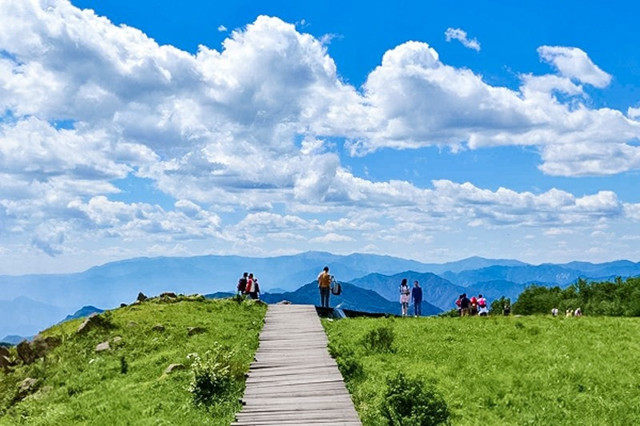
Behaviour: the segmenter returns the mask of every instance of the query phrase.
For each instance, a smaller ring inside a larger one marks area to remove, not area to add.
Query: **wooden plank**
[[[310,305],[270,305],[265,318],[265,325],[260,336],[260,343],[248,375],[247,379],[242,411],[237,414],[235,425],[335,425],[362,426],[335,362],[328,354],[327,347],[328,341],[314,307]]]

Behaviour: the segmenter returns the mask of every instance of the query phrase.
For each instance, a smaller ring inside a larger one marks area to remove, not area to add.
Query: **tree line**
[[[620,316],[640,316],[640,277],[630,278],[623,280],[618,276],[614,281],[594,282],[588,282],[581,278],[575,283],[565,288],[534,285],[527,287],[519,296],[513,307],[512,313],[525,315],[550,313],[553,308],[557,308],[561,312],[571,309],[581,308],[582,312],[587,315]]]

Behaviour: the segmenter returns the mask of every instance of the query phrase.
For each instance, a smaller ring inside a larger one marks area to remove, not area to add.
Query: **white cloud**
[[[640,119],[640,107],[635,107],[637,108],[631,107],[629,107],[627,111],[627,116],[632,119]]]
[[[175,240],[216,238],[234,243],[248,235],[294,240],[374,233],[387,226],[399,235],[417,235],[430,242],[427,232],[452,220],[490,226],[579,226],[604,218],[635,217],[634,207],[624,206],[613,193],[601,192],[582,198],[557,189],[540,194],[501,189],[493,191],[441,179],[425,189],[400,180],[376,182],[356,176],[343,165],[332,140],[346,138],[354,156],[386,147],[401,149],[435,145],[476,149],[501,145],[530,145],[539,150],[544,174],[573,176],[611,174],[640,168],[640,148],[630,142],[640,137],[637,109],[622,111],[586,106],[582,83],[602,87],[611,79],[579,49],[543,46],[539,54],[560,73],[538,76],[523,74],[519,90],[490,85],[470,69],[447,66],[429,44],[409,41],[386,52],[361,89],[345,84],[326,48],[327,39],[318,39],[277,18],[261,16],[244,28],[231,32],[219,51],[202,45],[195,55],[167,45],[161,46],[136,28],[113,25],[109,20],[60,0],[39,1],[1,1],[0,7],[0,82],[0,109],[7,118],[0,123],[0,235],[29,235],[29,242],[52,255],[87,235],[116,236],[126,239],[149,238],[159,247],[175,247]],[[148,203],[114,201],[108,197],[119,191],[113,182],[131,175],[151,179],[155,188],[177,201],[171,209]],[[451,29],[451,37],[481,49],[460,30]],[[245,217],[237,223],[226,223],[219,215],[223,212]],[[558,92],[571,97],[570,101],[559,99]],[[275,208],[284,208],[284,214],[272,213]],[[317,217],[331,213],[331,219]]]
[[[466,32],[464,30],[457,28],[453,28],[449,27],[445,32],[446,41],[450,41],[454,39],[459,41],[462,45],[473,50],[480,51],[481,47],[477,39],[469,39]]]
[[[228,30],[226,26],[222,25],[218,26],[217,30],[220,32],[227,32]]]
[[[600,88],[608,86],[611,80],[611,75],[605,72],[595,65],[584,51],[575,47],[549,46],[542,46],[537,49],[541,59],[557,68],[561,75]]]
[[[334,243],[347,242],[354,241],[354,239],[348,236],[340,234],[334,233],[330,233],[322,236],[316,237],[309,241],[313,243],[318,243],[327,244]]]

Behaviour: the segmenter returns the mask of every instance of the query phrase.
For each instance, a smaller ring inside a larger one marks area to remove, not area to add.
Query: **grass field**
[[[640,318],[558,318],[531,316],[532,317],[351,319],[324,322],[333,352],[353,353],[352,357],[361,364],[364,374],[349,379],[347,384],[364,425],[385,424],[381,411],[387,378],[401,371],[411,378],[419,377],[432,384],[448,405],[451,424],[608,424],[625,425],[640,424]],[[376,352],[366,349],[362,342],[366,333],[388,324],[393,330],[394,338],[391,352]]]
[[[82,320],[75,320],[51,328],[44,334],[63,336],[63,343],[43,359],[27,366],[21,366],[8,375],[0,371],[0,424],[49,424],[53,425],[82,424],[118,425],[123,424],[161,425],[186,424],[229,424],[240,407],[237,401],[244,391],[244,379],[234,381],[224,401],[208,406],[196,405],[188,388],[191,377],[187,355],[191,353],[203,354],[217,342],[226,347],[232,354],[232,363],[239,372],[247,371],[258,344],[258,336],[267,307],[251,302],[239,303],[229,300],[164,302],[150,301],[111,311],[112,328],[93,330],[81,336],[74,333]],[[39,390],[21,401],[15,402],[14,398],[18,384],[27,376],[39,380]],[[123,340],[112,344],[113,350],[101,353],[95,353],[96,344],[120,336]],[[187,369],[166,375],[162,374],[171,363],[183,363]],[[187,328],[196,326],[203,327],[206,331],[188,337]],[[155,324],[164,324],[165,331],[152,331]],[[126,362],[127,371],[123,374],[122,359]]]

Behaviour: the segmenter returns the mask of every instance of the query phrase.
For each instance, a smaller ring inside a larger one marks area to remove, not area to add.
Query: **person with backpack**
[[[250,295],[253,290],[252,291],[253,287],[254,281],[253,273],[251,273],[248,275],[247,282],[244,293],[246,295]]]
[[[470,314],[471,316],[475,316],[478,312],[478,308],[477,299],[474,295],[470,299]]]
[[[240,295],[244,294],[246,289],[247,283],[248,273],[244,272],[242,277],[239,280],[237,287],[237,291],[238,295]]]
[[[479,294],[478,299],[477,297],[478,312],[480,316],[487,316],[489,312],[486,299],[484,298],[482,294]]]
[[[260,290],[257,277],[254,277],[250,292],[249,293],[249,297],[254,300],[260,299],[259,298],[259,294]]]
[[[403,278],[400,287],[400,299],[402,314],[403,317],[408,315],[408,309],[410,298],[411,293],[407,283],[407,278]]]
[[[422,293],[422,289],[419,285],[418,280],[414,281],[414,286],[411,291],[411,296],[414,306],[414,316],[421,316],[421,310],[422,298],[423,294]]]
[[[458,313],[459,316],[461,316],[461,301],[463,296],[461,295],[459,295],[458,299],[455,301],[456,309]]]
[[[331,287],[332,277],[329,273],[329,267],[325,266],[322,271],[318,276],[317,280],[320,294],[321,302],[321,307],[329,308],[330,306],[329,300],[331,291]]]
[[[470,312],[470,305],[471,303],[465,292],[461,295],[460,304],[460,312],[461,316],[469,316]]]

